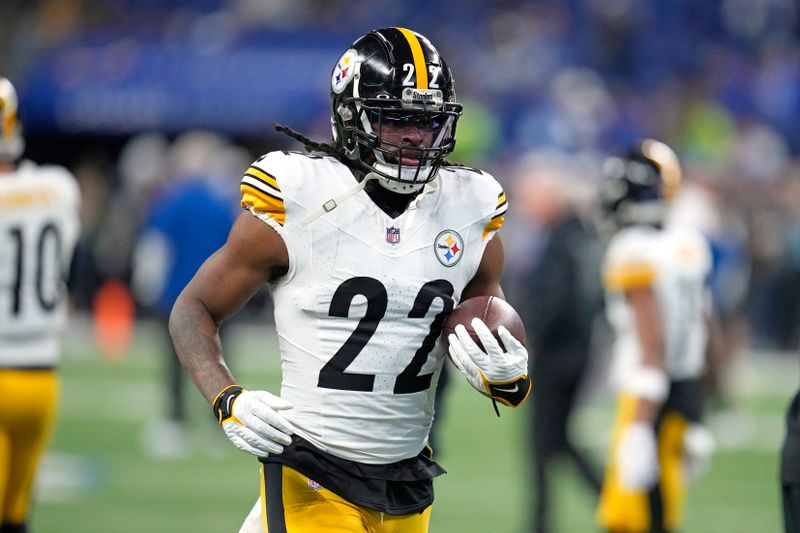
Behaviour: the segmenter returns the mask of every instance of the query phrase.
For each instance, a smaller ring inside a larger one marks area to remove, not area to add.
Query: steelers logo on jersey
[[[356,67],[356,61],[358,57],[357,52],[353,49],[348,49],[341,57],[334,68],[331,81],[331,86],[334,93],[339,94],[344,90],[347,84],[354,76]]]
[[[461,236],[455,230],[444,230],[436,237],[434,245],[434,251],[437,258],[441,264],[447,267],[451,267],[458,263],[463,254],[464,242]]]

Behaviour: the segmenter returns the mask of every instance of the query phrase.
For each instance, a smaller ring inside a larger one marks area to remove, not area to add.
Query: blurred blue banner
[[[193,128],[203,128],[231,134],[256,135],[269,130],[273,121],[283,121],[299,128],[328,113],[329,76],[332,66],[347,43],[332,39],[301,42],[276,36],[271,39],[230,45],[165,44],[132,38],[82,40],[60,48],[42,59],[32,70],[22,96],[24,120],[29,131],[57,131],[73,134],[127,134],[150,130],[173,132]]]

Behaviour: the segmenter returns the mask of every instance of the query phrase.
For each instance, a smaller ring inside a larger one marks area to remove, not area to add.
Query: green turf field
[[[119,363],[106,360],[96,354],[83,327],[73,327],[63,365],[62,407],[55,438],[40,479],[32,522],[34,533],[235,533],[258,494],[257,462],[234,448],[213,424],[203,399],[191,389],[192,432],[187,441],[187,456],[159,460],[146,453],[143,442],[148,424],[164,412],[165,391],[161,385],[163,344],[151,328],[141,327],[128,357]],[[530,457],[525,426],[527,412],[503,410],[500,420],[495,416],[490,403],[456,379],[444,419],[440,460],[449,473],[436,481],[437,499],[432,518],[432,532],[520,533],[525,531],[531,498],[527,484]],[[715,419],[714,432],[724,434],[710,474],[690,488],[685,533],[769,533],[782,531],[776,473],[777,453],[782,435],[782,410],[797,376],[796,360],[768,366],[745,379],[739,415]],[[235,357],[242,383],[278,391],[279,370],[273,338],[250,331],[237,330],[231,336],[230,351]],[[566,464],[557,483],[552,512],[558,532],[592,532],[593,501]],[[609,398],[595,393],[579,414],[580,438],[601,461],[611,415]]]

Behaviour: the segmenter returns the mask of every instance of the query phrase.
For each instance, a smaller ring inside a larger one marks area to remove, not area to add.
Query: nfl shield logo
[[[392,244],[396,244],[400,242],[400,229],[396,227],[388,227],[387,229],[386,238],[387,242]]]

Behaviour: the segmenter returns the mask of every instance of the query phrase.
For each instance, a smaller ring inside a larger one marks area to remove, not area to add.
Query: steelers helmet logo
[[[356,67],[357,53],[354,49],[348,49],[341,57],[335,66],[332,75],[331,83],[332,91],[337,94],[342,93],[349,82],[354,76]]]
[[[462,237],[455,230],[443,230],[436,238],[434,244],[434,251],[437,258],[441,264],[447,267],[451,267],[459,262],[463,254],[464,243]]]

